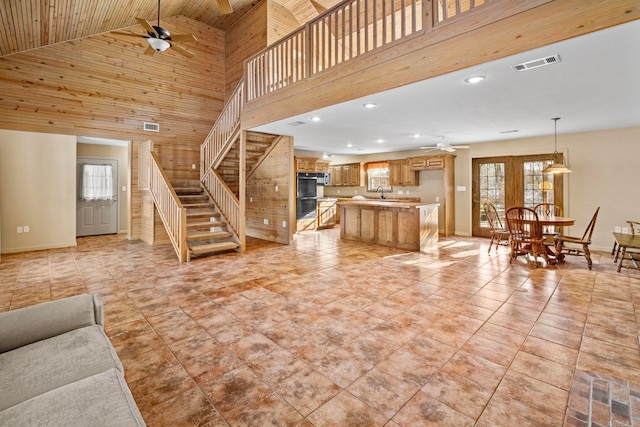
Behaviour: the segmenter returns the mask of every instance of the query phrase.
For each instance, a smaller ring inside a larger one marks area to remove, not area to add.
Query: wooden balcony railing
[[[299,81],[310,78],[317,74],[370,52],[384,48],[399,41],[424,34],[451,19],[459,17],[491,0],[347,0],[337,5],[295,32],[245,61],[245,77],[247,85],[247,102],[259,98]]]
[[[186,262],[187,258],[186,225],[186,210],[183,206],[172,187],[169,185],[169,181],[165,173],[162,169],[155,154],[151,151],[149,166],[150,189],[155,205],[164,224],[172,244],[179,258],[180,262]]]
[[[201,179],[208,169],[223,156],[230,147],[231,141],[235,140],[235,134],[240,130],[240,116],[244,103],[244,79],[242,79],[225,105],[223,110],[201,147],[201,154],[200,159],[201,163],[200,168]]]

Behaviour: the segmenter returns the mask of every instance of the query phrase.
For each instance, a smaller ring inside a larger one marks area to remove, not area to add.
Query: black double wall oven
[[[316,208],[317,202],[317,173],[297,173],[297,184],[296,213],[296,220],[309,219],[317,218],[317,212]]]

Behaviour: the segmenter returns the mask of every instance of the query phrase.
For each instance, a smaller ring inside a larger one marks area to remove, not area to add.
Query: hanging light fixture
[[[542,173],[550,173],[554,174],[559,173],[568,173],[572,172],[568,167],[564,165],[564,163],[554,161],[554,163],[546,167],[542,171]],[[554,122],[554,158],[558,156],[557,147],[557,121],[561,118],[557,117],[558,118],[551,118]]]

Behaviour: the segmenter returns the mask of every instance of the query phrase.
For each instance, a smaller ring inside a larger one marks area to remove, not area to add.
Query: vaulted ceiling
[[[135,17],[142,17],[153,24],[157,23],[157,11],[158,3],[153,0],[0,0],[0,57],[44,46],[86,37],[136,25]],[[261,0],[229,0],[234,13],[222,14],[216,0],[163,0],[161,4],[161,19],[179,15],[201,22],[211,27],[225,31]],[[303,24],[328,8],[338,3],[338,0],[274,0],[289,10]]]

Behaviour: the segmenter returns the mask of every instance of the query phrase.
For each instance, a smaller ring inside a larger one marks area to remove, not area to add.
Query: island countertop
[[[369,206],[389,207],[400,208],[407,208],[407,209],[433,205],[435,206],[439,206],[439,203],[434,204],[419,202],[398,201],[392,200],[385,200],[367,199],[365,200],[360,200],[338,201],[338,205],[346,204],[352,206],[358,205]]]

